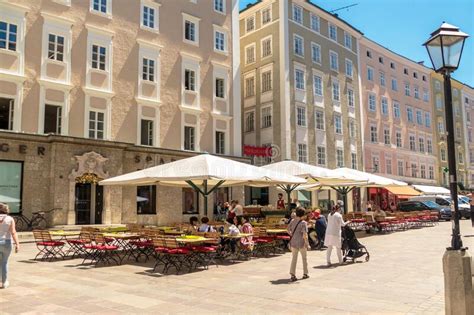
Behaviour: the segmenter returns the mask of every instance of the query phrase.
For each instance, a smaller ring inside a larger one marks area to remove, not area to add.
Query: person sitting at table
[[[192,228],[196,231],[198,230],[198,226],[199,222],[197,217],[195,216],[191,216],[193,217],[190,217],[189,221]]]
[[[242,217],[242,221],[241,232],[245,234],[253,234],[253,228],[247,217]],[[248,250],[252,250],[254,246],[253,238],[252,236],[249,236],[241,238],[241,244],[244,248]]]
[[[215,232],[215,230],[212,226],[207,223],[209,223],[209,219],[208,217],[205,217],[201,218],[201,224],[198,229],[198,232]]]
[[[238,219],[235,217],[231,219],[229,217],[226,221],[226,224],[224,228],[225,234],[227,234],[230,236],[236,236],[240,234],[240,232],[236,225],[238,223]],[[237,243],[236,239],[232,238],[222,238],[222,242],[221,243],[224,248],[226,245],[230,245],[231,251],[233,253],[235,253],[236,249],[236,245]]]
[[[379,207],[377,206],[375,206],[374,217],[383,217],[385,220],[386,214],[386,212]]]

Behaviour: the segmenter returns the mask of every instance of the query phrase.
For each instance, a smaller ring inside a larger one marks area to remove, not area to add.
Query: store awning
[[[450,191],[447,189],[443,187],[435,186],[417,185],[413,185],[414,188],[419,191],[423,194],[427,195],[436,194],[450,194]]]
[[[402,199],[407,199],[411,197],[420,195],[421,193],[410,186],[391,186],[386,188],[388,191]]]
[[[305,195],[302,191],[298,191],[297,194],[298,192],[298,200],[301,201],[306,202],[310,202],[310,201]]]

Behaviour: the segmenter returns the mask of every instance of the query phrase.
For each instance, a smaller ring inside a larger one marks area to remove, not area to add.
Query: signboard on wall
[[[4,203],[9,205],[10,211],[12,213],[18,213],[21,208],[22,177],[22,170],[23,166],[22,162],[6,161],[0,161],[0,203]]]

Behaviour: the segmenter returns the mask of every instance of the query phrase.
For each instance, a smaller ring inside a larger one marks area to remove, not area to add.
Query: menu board
[[[10,211],[12,213],[18,213],[21,208],[22,174],[22,162],[4,161],[0,161],[0,203],[4,203],[9,205]]]

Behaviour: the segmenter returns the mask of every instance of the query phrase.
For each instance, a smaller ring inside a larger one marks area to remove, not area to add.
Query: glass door
[[[76,183],[75,190],[75,204],[76,220],[76,224],[90,224],[91,212],[91,192],[92,188],[91,184],[87,183],[84,184],[80,183]]]

